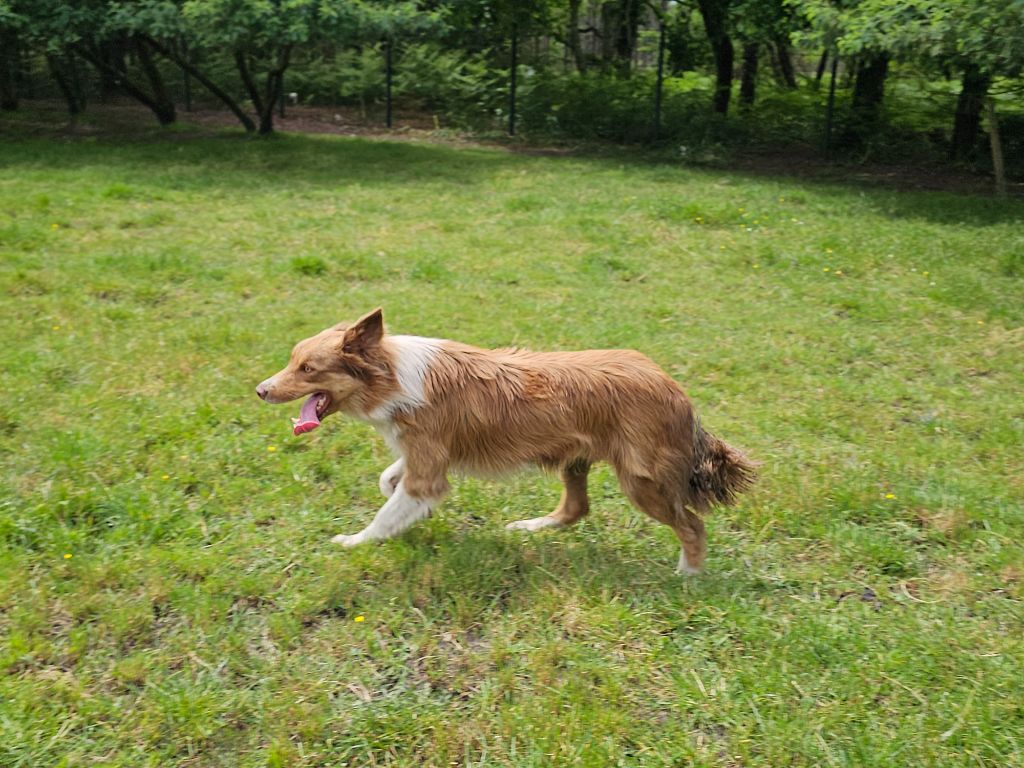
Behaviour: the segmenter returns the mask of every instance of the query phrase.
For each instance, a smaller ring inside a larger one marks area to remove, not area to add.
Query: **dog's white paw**
[[[347,548],[353,547],[364,542],[366,539],[361,534],[349,535],[340,534],[335,536],[331,539],[331,543],[337,544]]]
[[[694,576],[698,575],[702,572],[701,568],[692,566],[688,562],[685,553],[681,551],[678,563],[675,570],[676,574],[684,576]]]
[[[536,531],[548,528],[558,528],[562,527],[562,523],[555,519],[549,516],[540,517],[520,520],[509,523],[504,527],[508,530],[515,530]]]

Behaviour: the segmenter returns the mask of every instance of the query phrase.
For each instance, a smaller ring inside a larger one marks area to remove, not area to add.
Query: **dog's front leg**
[[[371,523],[359,533],[352,535],[337,535],[331,541],[346,547],[352,547],[367,541],[390,538],[402,532],[418,521],[428,516],[432,507],[441,500],[436,498],[414,497],[405,490],[404,481],[399,481],[394,492],[378,512]]]
[[[389,498],[368,526],[362,531],[354,535],[340,535],[333,538],[333,542],[348,547],[372,540],[389,538],[402,532],[416,522],[428,516],[431,509],[439,503],[448,491],[447,475],[447,459],[444,451],[426,445],[425,448],[411,454],[407,451],[402,474]],[[394,465],[385,474],[389,474]]]

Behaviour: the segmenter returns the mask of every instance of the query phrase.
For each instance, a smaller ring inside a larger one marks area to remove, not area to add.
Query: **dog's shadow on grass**
[[[628,601],[638,598],[648,605],[661,602],[676,604],[682,598],[693,598],[737,588],[731,569],[728,577],[710,570],[698,576],[682,576],[675,572],[679,546],[655,534],[651,528],[629,529],[628,536],[606,534],[602,525],[585,523],[573,529],[527,533],[481,526],[459,530],[436,528],[414,530],[405,534],[400,566],[404,579],[418,583],[428,582],[432,598],[474,606],[479,610],[510,610],[535,604],[543,595],[582,596]]]

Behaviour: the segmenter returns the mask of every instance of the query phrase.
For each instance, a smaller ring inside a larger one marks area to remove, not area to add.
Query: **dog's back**
[[[599,350],[547,353],[515,349],[485,350],[452,342],[443,342],[426,373],[424,391],[426,406],[397,417],[403,432],[428,431],[442,440],[451,454],[452,463],[473,472],[494,473],[532,463],[556,468],[575,460],[607,461],[634,471],[675,459],[687,461],[690,456],[669,456],[686,450],[693,427],[692,409],[684,392],[650,359],[632,350]]]

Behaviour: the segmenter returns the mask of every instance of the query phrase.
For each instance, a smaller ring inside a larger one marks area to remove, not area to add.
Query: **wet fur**
[[[340,411],[373,424],[401,459],[382,474],[381,489],[390,498],[372,524],[360,534],[336,539],[347,545],[395,534],[426,514],[447,493],[449,469],[490,476],[531,464],[557,471],[565,484],[561,502],[552,514],[509,525],[529,530],[572,524],[589,512],[586,479],[591,464],[604,460],[614,468],[624,492],[637,507],[656,520],[672,527],[683,545],[678,570],[695,573],[704,562],[705,534],[701,516],[714,505],[731,503],[753,480],[753,465],[741,452],[703,430],[684,391],[646,356],[632,350],[596,350],[576,352],[533,352],[516,349],[484,350],[461,343],[386,336],[379,309],[350,326],[338,325],[296,345],[289,366],[266,382],[271,384],[270,402],[282,402],[326,390],[332,399],[327,412]],[[409,355],[410,344],[419,344],[422,394],[405,392],[400,379],[409,380],[409,370],[399,371],[399,355]]]

